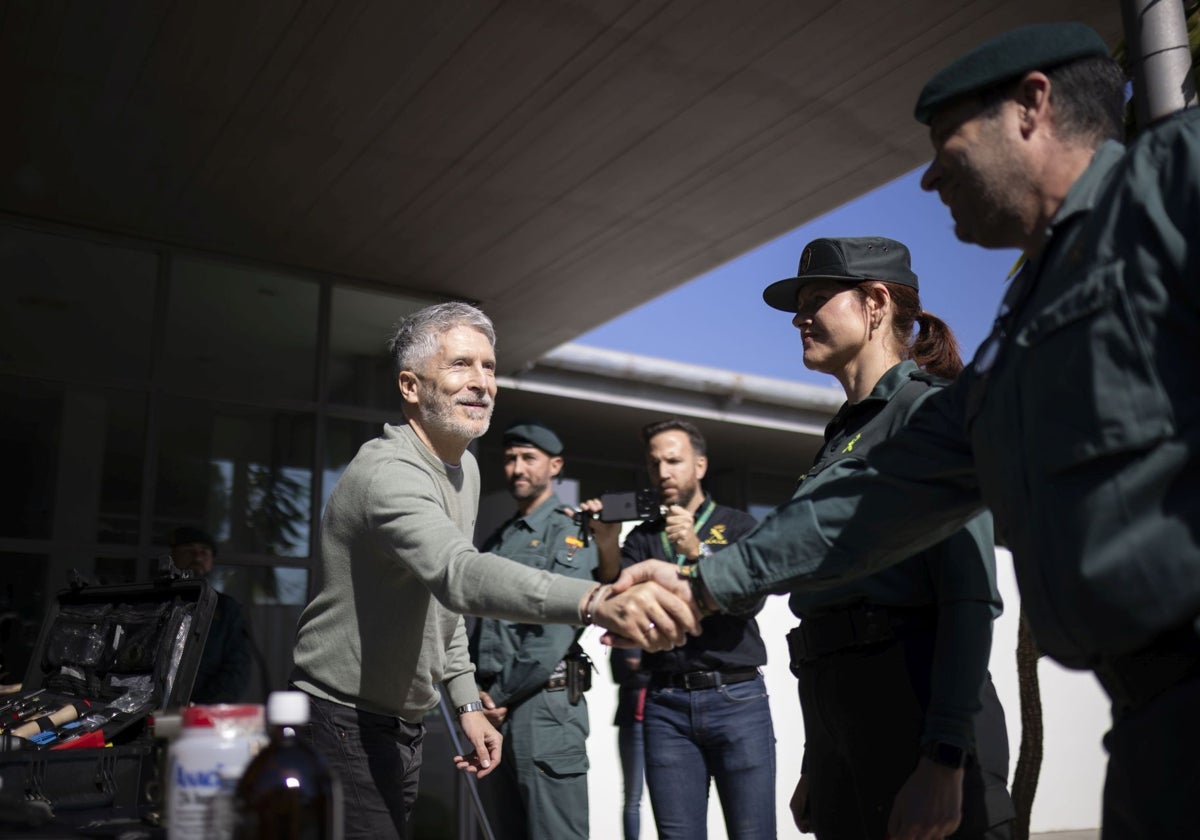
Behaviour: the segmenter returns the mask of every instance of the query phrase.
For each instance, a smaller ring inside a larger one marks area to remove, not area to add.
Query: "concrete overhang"
[[[1119,3],[1090,0],[913,0],[897,3],[775,0],[580,2],[258,0],[250,3],[9,3],[0,24],[0,87],[10,128],[0,135],[0,211],[397,287],[410,294],[478,300],[496,321],[503,342],[502,371],[515,374],[548,350],[919,165],[929,153],[924,131],[910,116],[914,97],[927,75],[983,38],[1017,24],[1056,19],[1088,20],[1112,43],[1120,37]]]

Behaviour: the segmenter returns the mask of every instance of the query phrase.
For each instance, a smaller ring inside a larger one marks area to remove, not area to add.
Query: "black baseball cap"
[[[855,283],[871,280],[900,284],[918,289],[918,277],[912,270],[909,250],[903,243],[883,237],[859,237],[855,238],[819,238],[807,244],[802,252],[796,276],[783,279],[769,285],[763,292],[763,299],[771,307],[782,311],[795,313],[797,292],[806,283],[821,279],[829,279],[849,283]]]

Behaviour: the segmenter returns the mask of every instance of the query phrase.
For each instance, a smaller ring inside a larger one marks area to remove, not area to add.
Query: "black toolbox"
[[[0,697],[0,722],[7,734],[0,734],[0,836],[61,837],[102,836],[163,836],[153,828],[163,798],[162,761],[149,718],[151,710],[178,708],[187,705],[216,603],[216,592],[205,582],[167,568],[168,572],[153,583],[117,586],[86,586],[77,583],[59,593],[41,628],[25,680],[18,694]]]

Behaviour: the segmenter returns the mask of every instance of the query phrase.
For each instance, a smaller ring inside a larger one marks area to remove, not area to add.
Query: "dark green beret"
[[[929,80],[919,95],[914,111],[915,119],[928,126],[937,110],[964,95],[984,90],[1034,70],[1046,70],[1067,62],[1087,57],[1109,56],[1108,46],[1090,26],[1076,22],[1031,25],[1012,30],[992,38],[943,69]]]
[[[804,285],[817,279],[830,279],[846,283],[856,283],[872,280],[894,283],[918,289],[918,277],[912,270],[909,250],[902,242],[882,237],[859,237],[855,238],[819,238],[807,244],[802,252],[796,276],[777,281],[763,290],[763,299],[770,306],[781,311],[796,312],[797,292]]]
[[[503,444],[506,448],[510,446],[533,446],[552,456],[559,456],[563,450],[563,444],[559,437],[550,429],[541,423],[532,421],[516,424],[505,431],[503,440]]]

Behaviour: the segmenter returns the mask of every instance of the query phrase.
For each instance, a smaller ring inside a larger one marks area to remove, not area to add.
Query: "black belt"
[[[860,604],[818,613],[803,619],[800,625],[788,633],[787,639],[791,660],[790,667],[795,675],[800,665],[832,654],[892,640],[905,633],[919,629],[930,629],[936,626],[937,606],[906,608]]]
[[[754,680],[760,675],[757,668],[741,669],[681,672],[652,672],[649,683],[650,688],[662,688],[666,687],[690,690],[709,689]]]
[[[567,686],[567,677],[565,673],[558,676],[552,676],[545,684],[544,690],[551,691],[565,689]]]
[[[1134,653],[1101,657],[1092,670],[1111,700],[1114,720],[1132,714],[1163,693],[1192,677],[1200,676],[1200,617],[1193,621],[1162,635],[1145,648]]]

